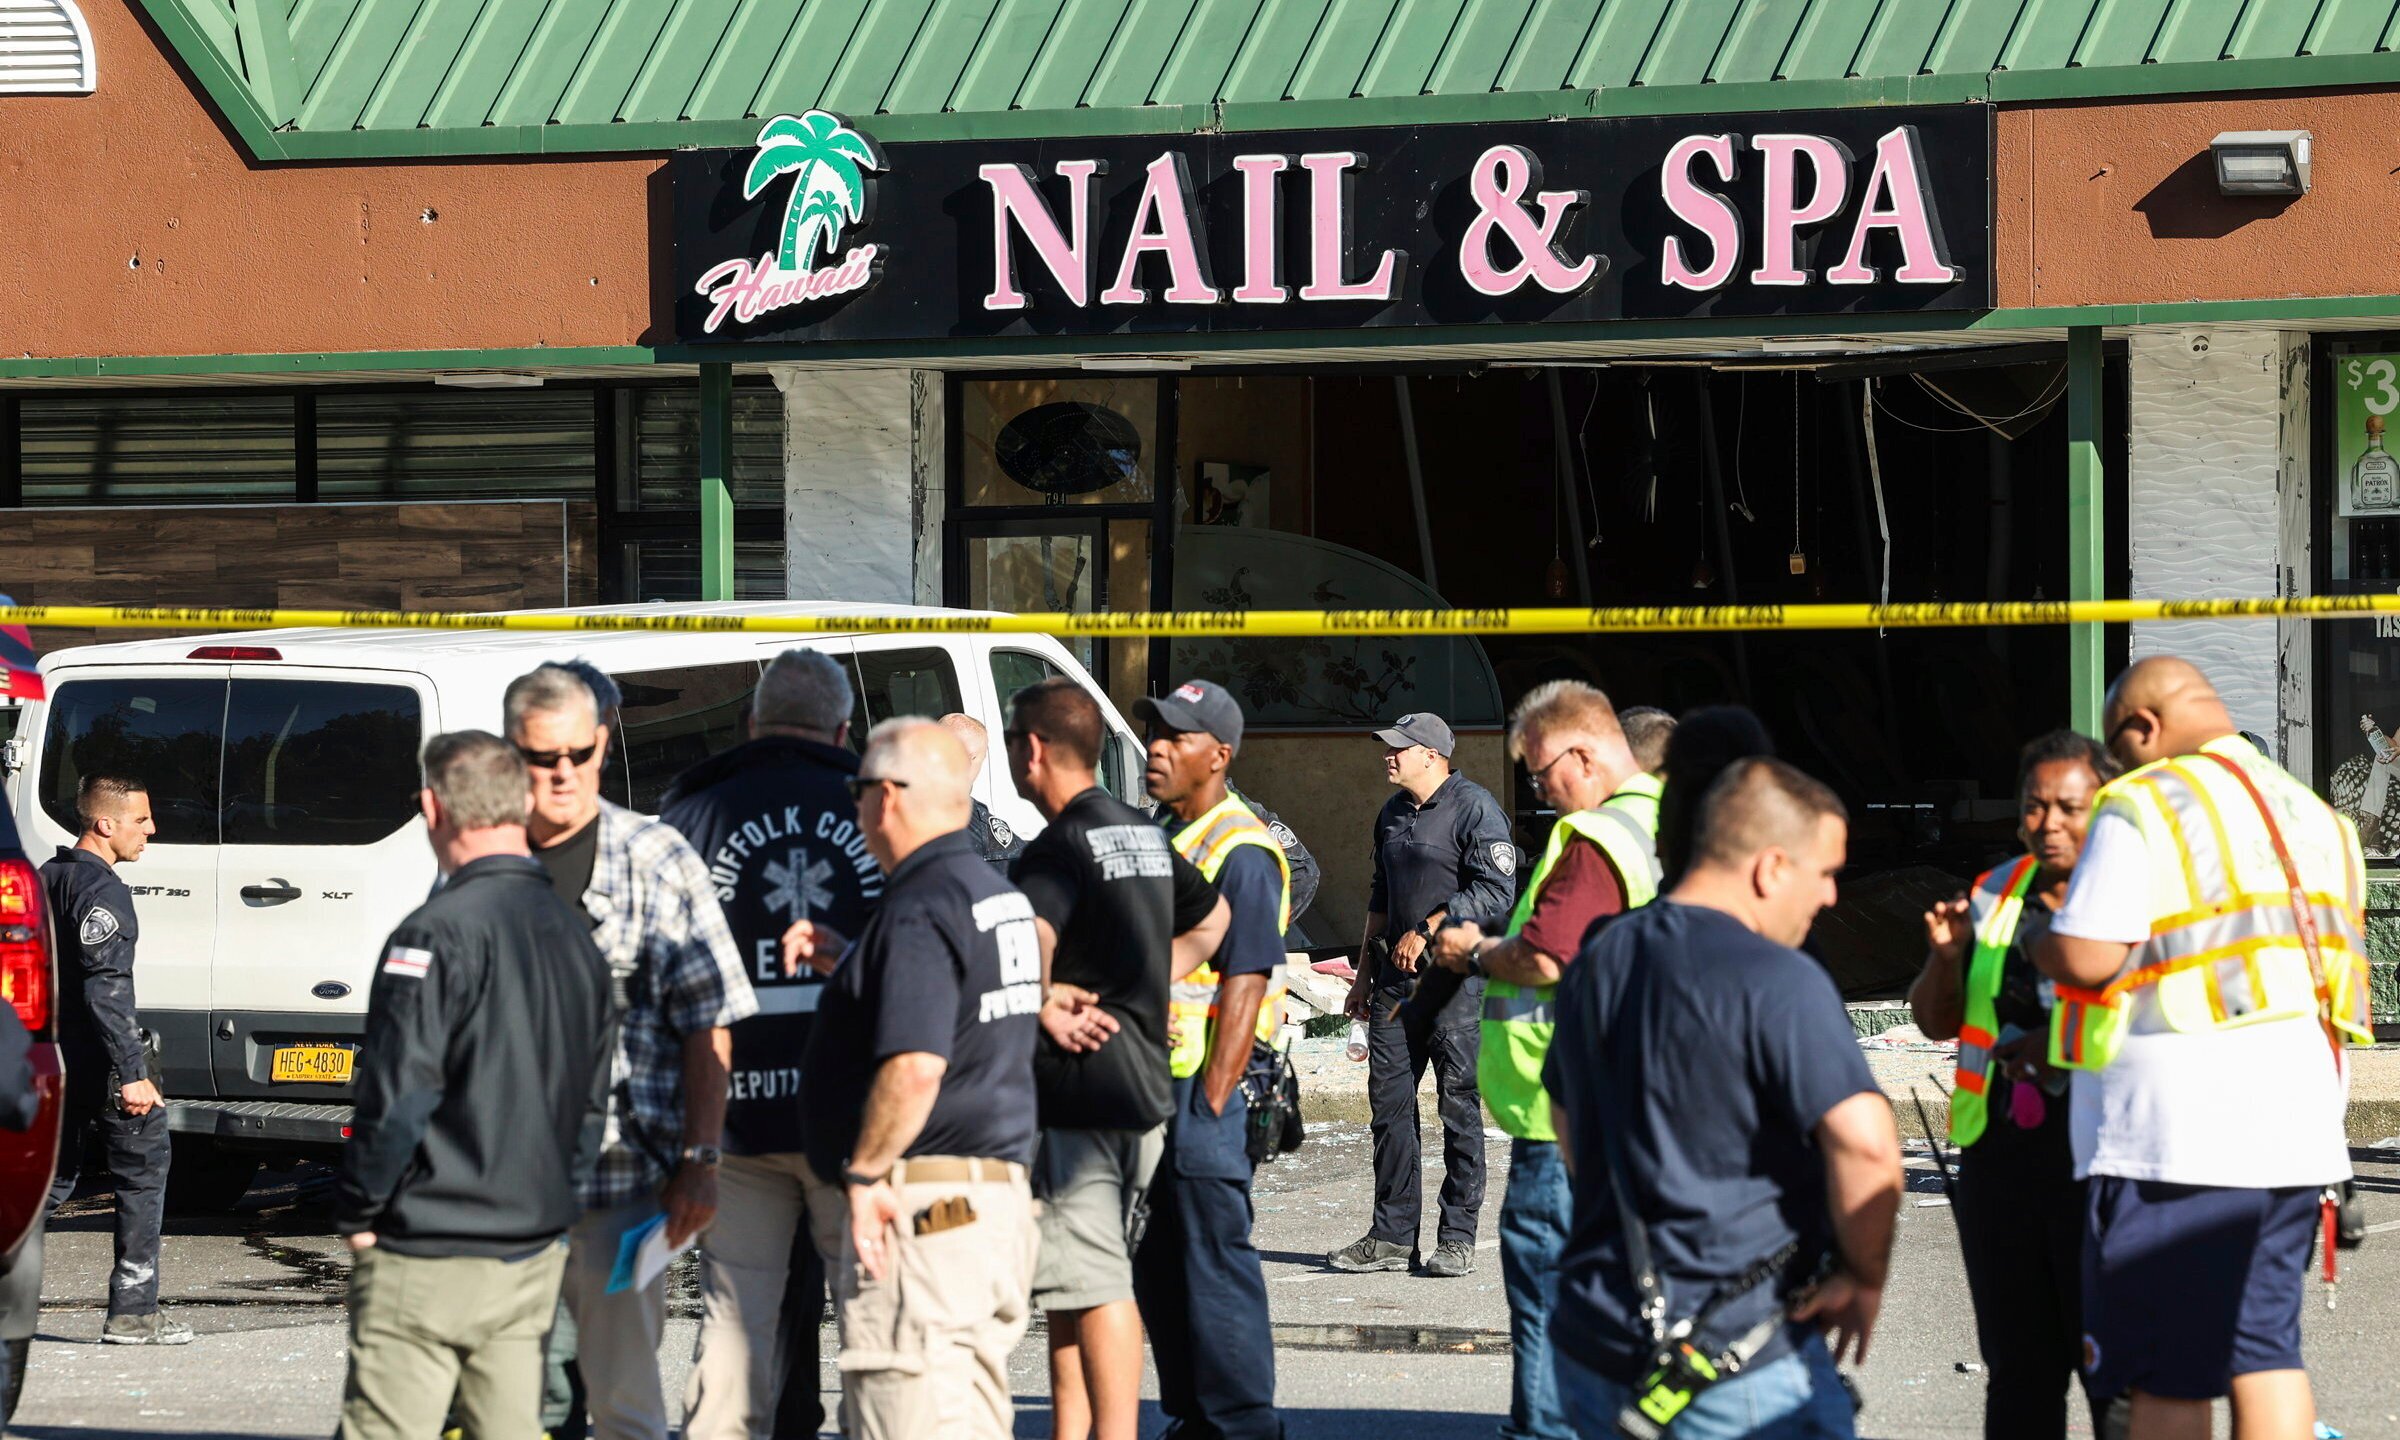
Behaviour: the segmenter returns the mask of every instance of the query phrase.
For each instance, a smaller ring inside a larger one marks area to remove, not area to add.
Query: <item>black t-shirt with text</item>
[[[1166,1037],[1174,936],[1204,921],[1218,898],[1216,888],[1175,851],[1157,823],[1096,787],[1071,800],[1030,843],[1014,867],[1013,878],[1058,937],[1050,978],[1092,991],[1122,1029],[1096,1051],[1069,1055],[1044,1036],[1035,1065],[1043,1126],[1081,1129],[1146,1129],[1167,1121],[1173,1109]]]
[[[1037,1134],[1033,1063],[1042,993],[1040,951],[1030,902],[983,860],[963,829],[927,842],[892,871],[881,905],[827,980],[802,1069],[803,1100],[810,1118],[804,1149],[819,1178],[836,1184],[855,1147],[875,1074],[895,1054],[922,1053],[943,1056],[948,1065],[926,1124],[904,1155],[964,1156],[1030,1163]]]
[[[756,739],[695,766],[676,779],[661,799],[661,817],[685,836],[705,865],[759,1003],[759,1013],[734,1024],[724,1143],[729,1152],[752,1155],[794,1153],[803,1150],[802,1059],[827,981],[806,966],[787,978],[781,963],[781,936],[792,923],[807,918],[845,936],[857,936],[886,891],[886,877],[870,852],[845,782],[858,771],[858,758],[848,749],[784,735]]]

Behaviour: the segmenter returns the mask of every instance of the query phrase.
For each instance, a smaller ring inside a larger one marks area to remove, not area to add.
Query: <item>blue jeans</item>
[[[1797,1352],[1709,1387],[1672,1422],[1672,1440],[1854,1440],[1854,1408],[1823,1341],[1812,1336]],[[1554,1355],[1559,1396],[1574,1418],[1579,1440],[1616,1440],[1615,1418],[1633,1396],[1630,1388],[1606,1379],[1563,1353]]]
[[[1556,1143],[1518,1139],[1511,1142],[1510,1168],[1497,1230],[1504,1286],[1509,1307],[1513,1355],[1510,1413],[1499,1431],[1504,1440],[1572,1440],[1576,1432],[1570,1427],[1553,1376],[1549,1324],[1555,1305],[1559,1271],[1572,1216],[1572,1185]]]

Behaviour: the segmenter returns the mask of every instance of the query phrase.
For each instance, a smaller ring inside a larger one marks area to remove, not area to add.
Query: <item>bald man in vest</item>
[[[2104,739],[2131,772],[2100,790],[2082,859],[2035,963],[2059,987],[2051,1038],[2052,1062],[2074,1071],[2071,1128],[2078,1177],[2091,1179],[2084,1259],[2084,1361],[2095,1399],[2131,1394],[2131,1440],[2201,1440],[2210,1434],[2212,1400],[2229,1394],[2240,1440],[2304,1440],[2313,1433],[2314,1403],[2300,1353],[2300,1307],[2323,1192],[2351,1175],[2344,1126],[2347,1080],[2343,1041],[2367,1042],[2362,856],[2351,824],[2243,739],[2213,685],[2188,661],[2160,656],[2133,666],[2111,687]]]
[[[1559,817],[1502,933],[1487,934],[1480,923],[1456,919],[1437,932],[1432,951],[1436,963],[1461,974],[1488,977],[1479,1042],[1478,1084],[1485,1103],[1512,1141],[1498,1239],[1512,1334],[1512,1400],[1503,1440],[1570,1440],[1574,1433],[1557,1395],[1549,1327],[1572,1216],[1572,1190],[1541,1078],[1553,1029],[1553,990],[1596,925],[1653,900],[1659,883],[1656,837],[1660,784],[1634,757],[1609,697],[1582,681],[1554,681],[1528,692],[1511,719],[1509,752],[1525,765],[1535,792]]]

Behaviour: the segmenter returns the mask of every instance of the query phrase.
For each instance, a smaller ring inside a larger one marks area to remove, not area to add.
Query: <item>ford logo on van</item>
[[[313,986],[311,993],[317,998],[330,1001],[340,999],[351,993],[351,986],[342,982],[334,981],[326,981]]]

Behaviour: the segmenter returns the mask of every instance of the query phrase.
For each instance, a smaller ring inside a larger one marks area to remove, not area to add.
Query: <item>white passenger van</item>
[[[137,990],[142,1023],[160,1037],[180,1205],[201,1209],[238,1200],[263,1155],[320,1152],[347,1137],[350,1058],[362,1030],[371,969],[387,932],[425,897],[436,874],[415,800],[420,746],[431,734],[468,727],[500,731],[505,685],[543,661],[582,657],[612,675],[624,692],[604,779],[608,799],[647,813],[676,773],[745,739],[748,702],[765,662],[787,647],[820,649],[849,665],[857,694],[851,741],[888,716],[963,711],[985,722],[993,747],[975,793],[1020,834],[1038,832],[1041,817],[1012,790],[1001,739],[1009,697],[1031,682],[1064,673],[1098,698],[1112,734],[1101,777],[1112,792],[1143,804],[1141,746],[1098,686],[1057,640],[1039,636],[823,635],[294,629],[101,645],[58,651],[42,661],[49,699],[28,705],[7,754],[6,792],[36,864],[77,837],[74,798],[82,775],[107,770],[147,781],[159,831],[143,859],[125,869],[138,912]],[[732,616],[822,613],[944,613],[895,608],[766,602],[677,606],[678,611]],[[638,614],[657,606],[620,606],[587,613]]]

